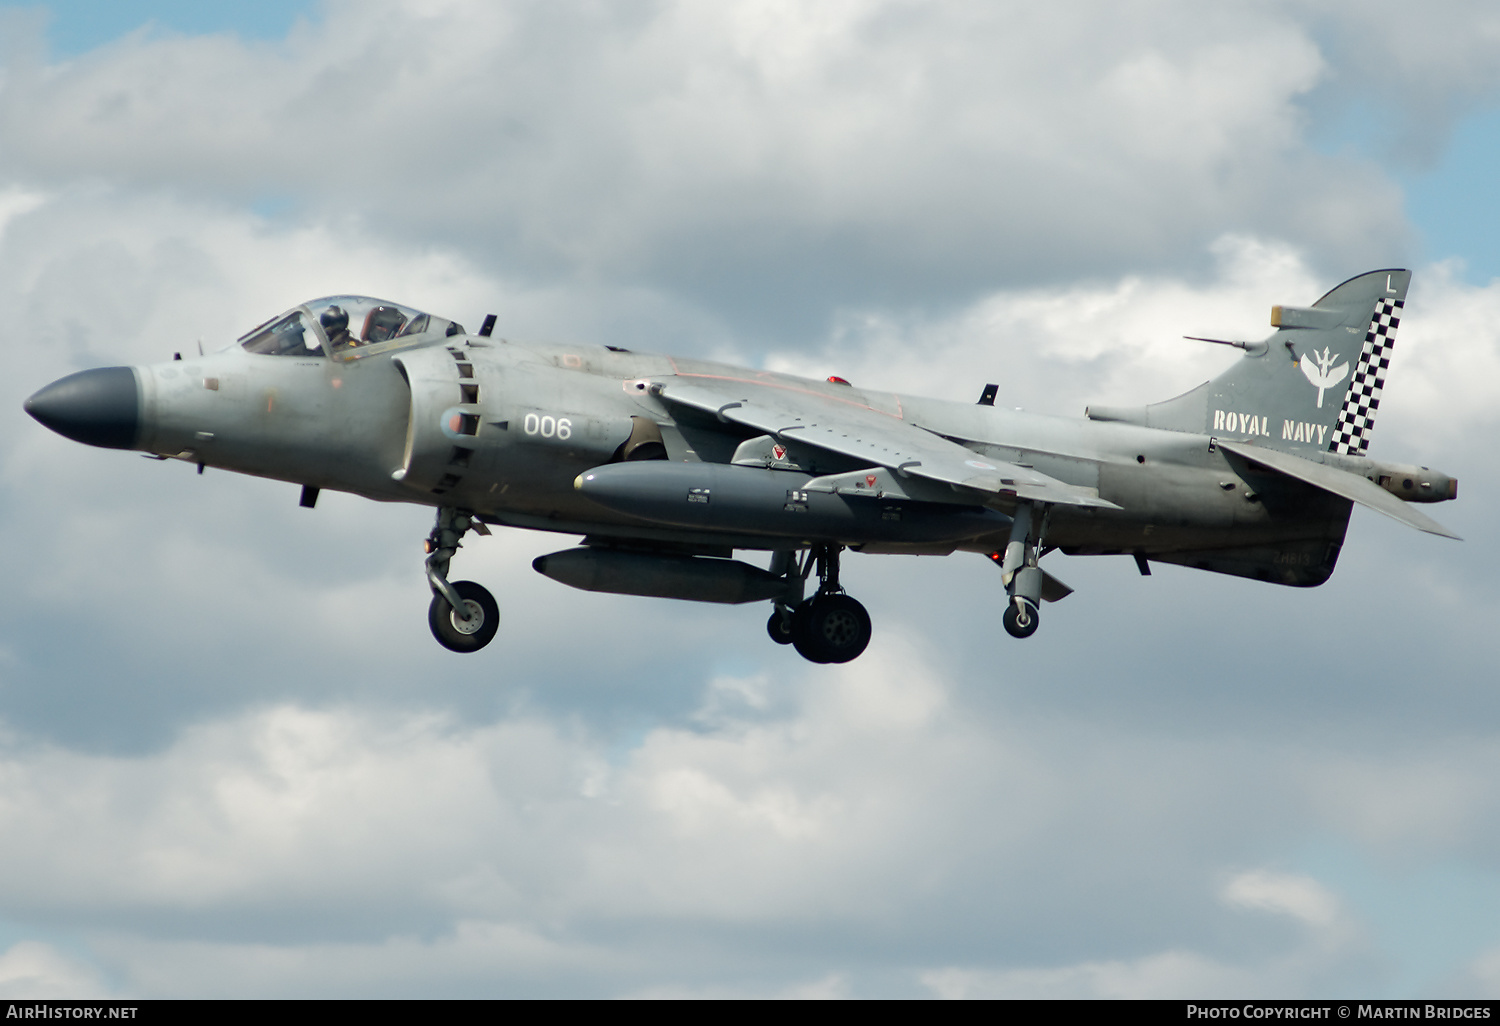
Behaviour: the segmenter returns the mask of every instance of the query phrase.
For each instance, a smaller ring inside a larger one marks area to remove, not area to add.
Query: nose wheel
[[[451,585],[461,598],[466,616],[461,618],[445,594],[435,594],[429,608],[429,624],[435,639],[449,650],[462,653],[476,651],[486,646],[496,635],[499,624],[498,605],[489,591],[473,581],[458,581]]]
[[[481,650],[495,637],[499,624],[498,605],[488,590],[473,581],[448,582],[447,575],[451,559],[459,547],[463,535],[471,529],[487,535],[489,530],[471,515],[454,509],[443,508],[438,511],[436,523],[426,543],[427,552],[426,571],[433,598],[429,608],[429,626],[436,640],[451,651],[465,653]]]

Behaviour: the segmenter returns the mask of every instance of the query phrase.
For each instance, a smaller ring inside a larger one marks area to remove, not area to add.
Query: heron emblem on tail
[[[1337,357],[1331,354],[1330,348],[1326,347],[1320,354],[1315,350],[1298,361],[1298,365],[1310,383],[1318,389],[1317,407],[1322,408],[1324,391],[1341,383],[1348,374],[1349,367],[1347,362],[1332,366]]]

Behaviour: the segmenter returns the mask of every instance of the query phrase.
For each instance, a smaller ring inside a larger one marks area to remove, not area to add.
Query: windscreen
[[[306,357],[324,355],[323,340],[302,310],[296,310],[253,331],[240,341],[246,352],[265,355]]]

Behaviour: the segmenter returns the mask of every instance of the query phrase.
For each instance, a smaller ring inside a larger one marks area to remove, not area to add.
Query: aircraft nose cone
[[[25,411],[46,427],[70,439],[96,446],[127,449],[132,447],[139,437],[141,424],[141,405],[135,371],[129,367],[109,367],[83,371],[60,379],[40,390],[24,402]]]

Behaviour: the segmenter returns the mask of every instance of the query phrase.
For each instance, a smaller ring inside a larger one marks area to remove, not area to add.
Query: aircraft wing
[[[874,467],[887,467],[900,473],[980,493],[980,500],[999,497],[1065,505],[1114,509],[1119,507],[1099,497],[1096,490],[1068,484],[1032,469],[986,457],[892,415],[854,401],[767,383],[727,381],[710,384],[675,378],[653,386],[652,392],[667,402],[710,413],[727,422],[739,424],[775,437],[836,453]]]
[[[1292,454],[1257,446],[1219,440],[1218,447],[1243,458],[1269,467],[1281,473],[1381,513],[1414,528],[1440,536],[1460,540],[1459,536],[1364,477],[1327,465],[1307,460]]]

